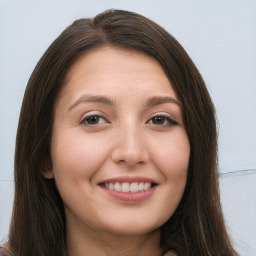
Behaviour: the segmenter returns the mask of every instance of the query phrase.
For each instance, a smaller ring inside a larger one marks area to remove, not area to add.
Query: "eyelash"
[[[153,125],[169,127],[174,125],[178,125],[178,122],[174,120],[174,119],[167,115],[161,114],[160,115],[156,115],[150,118],[147,122],[149,125],[149,123]],[[100,125],[99,121],[100,119],[104,119],[104,123],[109,123],[105,117],[101,115],[94,114],[87,116],[81,119],[80,124],[82,124],[88,126],[93,126]],[[158,121],[164,121],[164,123],[158,124],[153,123],[153,121],[151,120],[155,119],[155,121],[158,117]],[[90,117],[92,119],[91,121],[96,121],[97,123],[92,124],[88,123],[91,122],[89,121]],[[168,123],[166,124],[165,122],[167,121]]]
[[[154,115],[156,116],[151,117],[147,123],[149,123],[149,121],[153,121],[152,120],[157,118],[159,119],[163,119],[165,123],[166,121],[169,123],[165,124],[157,124],[151,123],[154,125],[169,127],[174,125],[178,125],[178,122],[176,121],[168,115],[160,114],[158,115]]]
[[[108,123],[109,123],[106,118],[100,115],[94,114],[87,116],[83,118],[82,119],[80,122],[80,124],[89,125],[87,126],[92,126],[99,125],[99,123],[93,124],[88,123],[88,120],[91,118],[97,118],[97,120],[102,119],[103,119]]]

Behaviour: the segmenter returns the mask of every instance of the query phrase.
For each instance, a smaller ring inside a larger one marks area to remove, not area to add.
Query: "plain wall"
[[[256,100],[256,0],[195,0],[191,1],[179,0],[131,0],[127,1],[117,0],[68,1],[46,0],[42,1],[0,0],[0,240],[7,236],[10,219],[13,196],[13,161],[16,132],[20,108],[25,87],[34,67],[39,59],[50,44],[60,33],[67,26],[76,19],[84,17],[91,17],[104,10],[111,8],[124,9],[137,12],[150,18],[162,26],[177,38],[194,61],[204,78],[214,101],[219,121],[219,162],[221,197],[228,228],[237,250],[244,256],[256,256]]]

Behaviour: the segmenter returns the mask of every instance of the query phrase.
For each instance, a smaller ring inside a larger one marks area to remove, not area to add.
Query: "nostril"
[[[112,160],[116,163],[122,165],[126,164],[126,165],[130,166],[134,166],[138,164],[143,164],[147,162],[148,158],[148,154],[146,149],[144,143],[138,140],[135,140],[135,138],[128,140],[128,138],[120,141],[119,140],[117,144],[115,147],[112,152]]]

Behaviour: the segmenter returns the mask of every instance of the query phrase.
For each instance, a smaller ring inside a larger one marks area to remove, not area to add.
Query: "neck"
[[[90,230],[90,232],[79,232],[72,230],[67,230],[67,256],[89,256],[93,255],[102,256],[115,256],[119,255],[126,256],[132,256],[136,255],[145,256],[161,256],[160,241],[160,230],[154,231],[145,235],[131,236],[124,236],[109,234],[110,233],[97,232]]]

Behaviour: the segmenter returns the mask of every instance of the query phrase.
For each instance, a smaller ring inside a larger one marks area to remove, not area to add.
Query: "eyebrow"
[[[87,95],[83,95],[73,104],[69,107],[68,111],[72,110],[74,108],[78,105],[85,102],[96,102],[101,103],[106,105],[111,106],[117,105],[115,100],[112,99],[104,96],[96,95],[89,96]],[[167,96],[156,96],[148,99],[147,100],[145,106],[146,107],[150,107],[166,103],[172,103],[176,104],[180,106],[182,105],[179,101],[171,97]]]
[[[116,102],[113,100],[107,97],[98,95],[93,96],[83,95],[85,96],[81,96],[75,103],[70,106],[68,110],[70,111],[71,110],[81,103],[86,102],[96,102],[104,104],[110,106],[116,105]]]
[[[149,98],[146,102],[145,107],[151,107],[153,106],[162,104],[167,103],[173,103],[178,105],[179,106],[183,105],[177,100],[171,97],[167,96],[154,96],[156,97]]]

